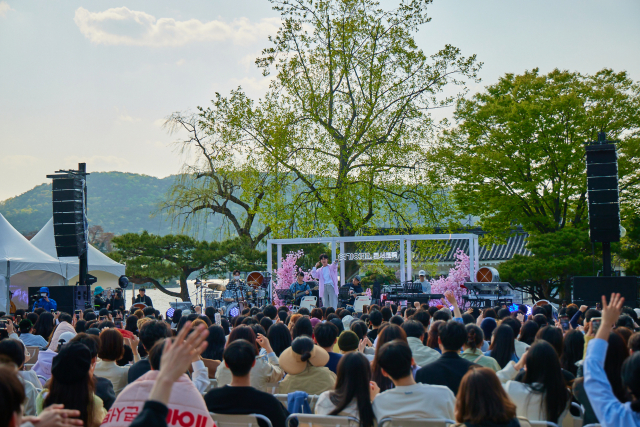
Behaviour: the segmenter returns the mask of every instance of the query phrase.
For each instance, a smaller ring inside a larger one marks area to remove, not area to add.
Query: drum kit
[[[203,293],[204,308],[212,306],[216,309],[224,309],[226,314],[234,317],[241,313],[245,307],[260,306],[267,304],[268,300],[267,290],[268,280],[261,272],[250,272],[247,278],[246,283],[241,280],[233,280],[225,284],[219,282],[221,281],[201,281],[201,287],[205,289]]]

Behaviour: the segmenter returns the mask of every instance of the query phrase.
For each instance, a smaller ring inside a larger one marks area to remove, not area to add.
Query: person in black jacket
[[[139,303],[143,303],[149,307],[153,307],[153,304],[150,297],[146,296],[146,293],[144,288],[140,288],[138,296],[134,299],[133,304]]]
[[[455,394],[457,394],[460,383],[463,377],[472,366],[478,366],[459,356],[459,352],[462,346],[467,340],[467,333],[463,324],[453,320],[451,320],[439,326],[438,330],[439,334],[438,342],[443,355],[435,361],[426,365],[417,371],[415,380],[420,383],[447,386]]]
[[[110,310],[114,311],[116,310],[125,311],[125,302],[122,295],[122,291],[121,289],[117,289],[112,297],[110,301]]]
[[[235,340],[226,347],[223,354],[223,362],[230,370],[232,374],[232,380],[230,384],[223,387],[210,390],[204,397],[207,407],[210,412],[221,414],[260,414],[266,416],[271,422],[274,427],[285,427],[286,418],[289,414],[274,396],[253,388],[250,383],[250,371],[255,364],[256,348],[245,340]],[[268,427],[260,418],[257,423],[262,427]]]
[[[140,342],[147,353],[150,351],[154,344],[158,341],[173,336],[168,324],[162,321],[153,320],[143,324],[140,329],[139,334]],[[131,383],[151,370],[151,366],[147,357],[144,357],[129,368],[128,375],[128,383]]]

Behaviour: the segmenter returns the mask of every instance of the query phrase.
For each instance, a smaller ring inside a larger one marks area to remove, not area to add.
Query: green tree
[[[545,299],[555,302],[563,300],[570,301],[571,278],[574,276],[593,275],[594,269],[598,270],[602,265],[597,253],[594,259],[592,255],[592,248],[587,231],[570,227],[566,227],[557,231],[548,233],[530,235],[526,247],[532,252],[532,256],[515,255],[512,259],[501,264],[499,268],[501,279],[509,282],[517,289],[528,293],[534,300]]]
[[[189,294],[186,281],[192,273],[199,272],[200,276],[205,277],[236,269],[251,270],[264,268],[264,253],[253,249],[246,239],[238,238],[217,242],[199,241],[186,235],[175,235],[157,236],[145,231],[141,233],[129,233],[115,237],[112,241],[116,251],[107,254],[114,260],[126,263],[126,273],[130,281],[137,284],[151,283],[165,294],[188,301]],[[173,292],[162,286],[168,281],[176,278],[180,281],[180,292]]]
[[[442,145],[435,150],[431,165],[433,180],[440,176],[444,185],[449,185],[462,212],[479,216],[481,226],[495,236],[519,225],[529,232],[535,234],[555,232],[568,226],[583,227],[588,223],[584,150],[583,144],[597,139],[597,132],[606,132],[608,140],[618,140],[620,187],[624,203],[637,190],[640,174],[637,170],[640,124],[640,85],[631,80],[625,72],[616,73],[606,68],[593,75],[555,70],[544,76],[534,69],[521,75],[508,74],[470,99],[460,100],[455,111],[457,126],[443,134]]]
[[[182,171],[168,191],[160,209],[180,224],[183,231],[198,231],[194,228],[206,223],[210,216],[217,216],[223,220],[223,224],[232,229],[234,233],[228,233],[244,238],[254,249],[272,230],[270,221],[260,221],[258,217],[265,200],[280,197],[285,186],[285,173],[278,176],[277,171],[262,158],[250,157],[251,147],[244,145],[236,137],[233,126],[227,122],[227,118],[210,114],[207,122],[201,122],[202,117],[195,114],[172,113],[165,122],[165,126],[171,134],[186,132],[187,137],[176,142],[189,161],[185,163]],[[247,159],[240,163],[237,159]]]

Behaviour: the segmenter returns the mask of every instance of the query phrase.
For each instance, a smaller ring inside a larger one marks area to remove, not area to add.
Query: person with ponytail
[[[584,385],[589,400],[602,427],[626,426],[630,427],[634,426],[640,427],[640,353],[633,353],[624,363],[622,369],[622,377],[624,385],[630,390],[633,400],[622,404],[615,395],[604,368],[610,334],[621,313],[624,301],[620,294],[612,294],[609,304],[607,304],[606,297],[602,295],[602,307],[601,324],[594,339],[589,341],[586,356],[584,362],[584,372],[585,376]]]
[[[279,392],[285,394],[296,391],[303,391],[311,395],[318,395],[334,388],[336,380],[336,375],[327,368],[325,366],[329,360],[329,355],[325,350],[314,344],[313,340],[307,336],[301,336],[293,340],[291,347],[284,350],[280,356],[279,360],[280,366],[287,374],[285,378],[280,383]]]
[[[489,356],[485,356],[481,350],[484,343],[484,335],[481,328],[474,324],[467,324],[465,328],[467,332],[467,340],[463,346],[463,351],[460,356],[464,359],[481,366],[492,369],[495,373],[496,372],[502,369],[495,359]]]

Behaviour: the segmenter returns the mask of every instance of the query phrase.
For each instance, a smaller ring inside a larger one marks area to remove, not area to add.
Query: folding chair
[[[372,298],[367,296],[356,296],[353,308],[355,313],[361,313],[363,312],[363,308],[365,305],[370,306],[372,301]]]
[[[36,346],[26,346],[26,349],[30,356],[30,358],[24,362],[26,363],[24,364],[28,364],[32,365],[36,363],[38,359],[40,348]]]
[[[447,427],[452,426],[456,424],[456,422],[450,419],[405,419],[394,417],[386,417],[379,421],[378,427]]]
[[[214,421],[217,427],[259,427],[258,420],[264,421],[268,427],[273,427],[271,421],[265,416],[260,414],[238,415],[218,414],[210,412],[210,416]]]
[[[533,421],[529,420],[529,425],[530,423],[531,427],[557,427],[559,426],[555,423],[548,421]]]
[[[306,309],[311,310],[316,307],[317,307],[317,297],[313,296],[305,296],[304,298],[303,296],[300,306],[300,308],[308,308]]]
[[[315,406],[319,398],[319,395],[309,395],[307,398],[307,402],[309,405],[310,409],[313,414]],[[278,399],[287,410],[288,408],[288,394],[275,394],[276,399]]]
[[[570,411],[564,419],[561,427],[582,427],[584,420],[584,408],[580,405],[575,402],[571,402],[571,407],[578,411],[579,416],[574,416]]]
[[[266,386],[266,392],[273,395],[276,395],[278,391],[279,386],[279,382],[275,382],[273,383],[267,383]]]
[[[296,419],[298,422],[298,427],[359,427],[360,422],[357,418],[341,416],[322,415],[300,414],[292,414],[286,419],[285,427],[292,427],[291,420]]]

